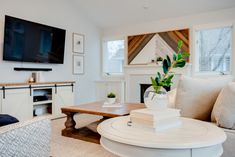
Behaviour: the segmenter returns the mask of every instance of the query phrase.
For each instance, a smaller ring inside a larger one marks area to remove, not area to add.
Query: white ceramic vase
[[[144,94],[144,100],[145,106],[149,109],[155,110],[160,109],[167,108],[169,102],[168,100],[168,96],[166,91],[161,91],[161,93],[159,94],[155,92],[153,87],[151,86],[148,88],[147,89]]]
[[[107,102],[110,104],[114,104],[116,102],[116,98],[107,98]]]

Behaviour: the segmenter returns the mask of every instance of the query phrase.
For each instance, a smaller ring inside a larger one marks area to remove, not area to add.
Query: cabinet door
[[[2,101],[3,97],[2,93],[3,93],[1,89],[0,91],[0,113],[2,113]]]
[[[22,121],[33,118],[33,109],[32,104],[30,100],[30,90],[28,89],[16,89],[12,90],[6,90],[5,93],[5,98],[2,98],[2,113],[11,115],[15,117],[20,121]]]
[[[61,113],[61,107],[69,106],[73,106],[74,104],[74,94],[72,90],[72,87],[70,86],[66,87],[58,87],[57,90],[54,95],[54,107],[53,112],[54,110],[53,115],[56,116],[62,116],[65,115]]]

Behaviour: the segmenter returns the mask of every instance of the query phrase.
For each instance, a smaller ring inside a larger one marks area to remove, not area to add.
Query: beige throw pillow
[[[211,116],[211,112],[213,108],[213,106],[221,89],[230,82],[232,81],[232,77],[222,77],[206,79],[193,78],[184,76],[183,75],[179,81],[176,97],[176,103],[175,101],[176,108],[181,109],[181,114],[184,118],[185,117],[193,118],[206,121],[210,121]]]
[[[235,129],[235,83],[230,83],[230,84],[223,88],[218,97],[215,104],[213,109],[212,114],[217,124],[219,126],[230,129]]]

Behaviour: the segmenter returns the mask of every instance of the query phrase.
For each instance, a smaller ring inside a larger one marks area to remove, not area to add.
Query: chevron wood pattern
[[[189,38],[189,29],[184,29],[180,30],[176,30],[164,32],[156,33],[151,33],[138,35],[128,36],[128,64],[130,64],[141,51],[156,34],[157,34],[166,42],[168,46],[174,50],[176,52],[178,52],[177,48],[177,44],[179,40],[182,40],[184,43],[183,48],[182,46],[183,51],[189,52],[189,43],[190,45]],[[153,51],[155,51],[154,48]]]

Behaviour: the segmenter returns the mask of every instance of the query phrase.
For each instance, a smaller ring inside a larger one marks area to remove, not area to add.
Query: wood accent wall
[[[152,33],[150,34],[137,35],[133,36],[128,36],[128,63],[130,64],[132,60],[136,57],[147,44],[154,36],[157,33]]]
[[[190,45],[189,38],[189,29],[184,29],[180,30],[177,30],[164,32],[156,33],[143,34],[139,35],[128,36],[128,64],[130,64],[134,59],[148,43],[157,33],[168,45],[170,47],[176,52],[178,52],[177,45],[178,41],[181,40],[185,43],[184,44],[182,48],[183,51],[189,52],[189,43]],[[155,51],[154,49],[153,51]]]
[[[176,52],[178,52],[177,45],[178,41],[181,40],[185,43],[184,44],[182,48],[183,51],[189,52],[189,29],[185,29],[187,30],[180,30],[164,32],[158,33],[161,38]]]

